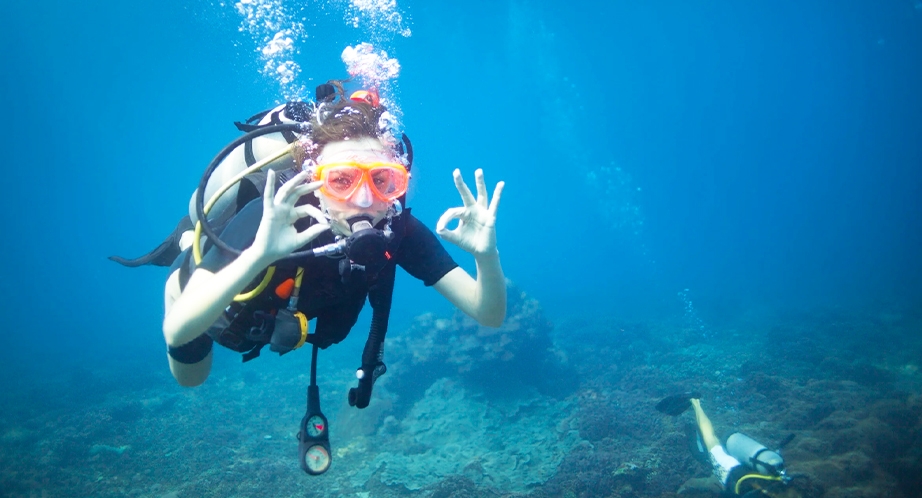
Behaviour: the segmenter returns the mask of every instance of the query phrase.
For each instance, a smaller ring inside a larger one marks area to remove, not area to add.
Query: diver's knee
[[[191,371],[191,369],[184,368],[172,369],[171,367],[171,373],[178,384],[183,387],[190,388],[196,387],[202,385],[207,379],[209,374],[209,370],[201,371]]]
[[[183,387],[196,387],[204,383],[209,376],[212,362],[213,354],[209,351],[202,360],[195,363],[183,363],[178,361],[168,354],[169,367],[172,375],[179,385]]]
[[[174,373],[174,378],[181,387],[192,388],[197,387],[203,384],[207,378],[207,375],[200,377],[195,378],[187,376],[178,376]]]

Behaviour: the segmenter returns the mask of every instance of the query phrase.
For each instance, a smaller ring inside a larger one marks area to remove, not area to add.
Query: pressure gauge
[[[313,438],[319,438],[324,434],[327,428],[326,419],[319,415],[313,415],[308,420],[306,424],[307,435]]]
[[[324,473],[329,469],[331,462],[330,452],[322,445],[318,444],[308,448],[304,457],[305,459],[306,469],[310,474],[317,475]]]

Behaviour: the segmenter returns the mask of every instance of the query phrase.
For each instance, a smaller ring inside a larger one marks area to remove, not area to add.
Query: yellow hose
[[[295,285],[295,292],[297,293],[300,288],[304,273],[304,268],[302,267],[298,267],[296,272]]]
[[[763,475],[759,474],[747,474],[740,478],[736,483],[734,491],[736,494],[740,494],[741,488],[741,483],[749,479],[757,479],[773,481],[782,481],[781,477]],[[751,483],[754,487],[758,488],[755,483]]]
[[[255,163],[251,166],[236,175],[219,189],[209,200],[205,205],[203,211],[203,216],[207,216],[210,211],[222,195],[245,176],[261,169],[270,163],[293,151],[297,142],[284,146],[283,148]],[[257,287],[246,293],[241,293],[234,297],[234,302],[241,302],[246,301],[260,294],[268,285],[275,273],[275,266],[269,266],[264,277]],[[193,244],[193,255],[196,265],[200,265],[203,257],[201,245],[202,221],[198,220],[195,228]]]
[[[236,302],[243,302],[252,299],[261,293],[268,285],[274,275],[276,268],[275,266],[269,266],[266,271],[266,275],[265,276],[257,287],[246,293],[242,293],[235,296],[233,300]]]

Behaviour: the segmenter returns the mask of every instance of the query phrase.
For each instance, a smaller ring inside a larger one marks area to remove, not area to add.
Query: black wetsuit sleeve
[[[187,364],[194,364],[203,360],[213,348],[213,339],[206,334],[203,334],[187,343],[177,347],[168,347],[168,354],[175,360],[180,363]]]
[[[448,253],[432,231],[416,218],[407,213],[407,217],[404,237],[397,252],[396,259],[397,264],[414,277],[420,280],[427,286],[432,286],[458,265]]]

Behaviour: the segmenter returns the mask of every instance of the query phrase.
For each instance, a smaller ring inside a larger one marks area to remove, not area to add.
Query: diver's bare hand
[[[311,205],[294,206],[302,196],[312,193],[321,186],[322,182],[303,183],[309,178],[309,172],[301,172],[283,185],[275,192],[276,173],[269,169],[263,200],[263,212],[261,222],[251,249],[273,262],[288,255],[308,243],[329,228],[328,221],[319,209]],[[302,232],[298,232],[294,225],[299,220],[308,216],[312,217],[318,222]]]
[[[437,224],[436,231],[443,239],[455,244],[461,248],[477,257],[497,254],[495,227],[496,221],[496,214],[505,182],[498,182],[493,193],[492,202],[488,198],[483,172],[480,168],[475,171],[475,180],[477,191],[476,200],[463,180],[459,169],[453,171],[454,181],[463,202],[463,207],[450,208],[442,215]],[[454,219],[458,219],[458,226],[451,230],[446,227]]]

